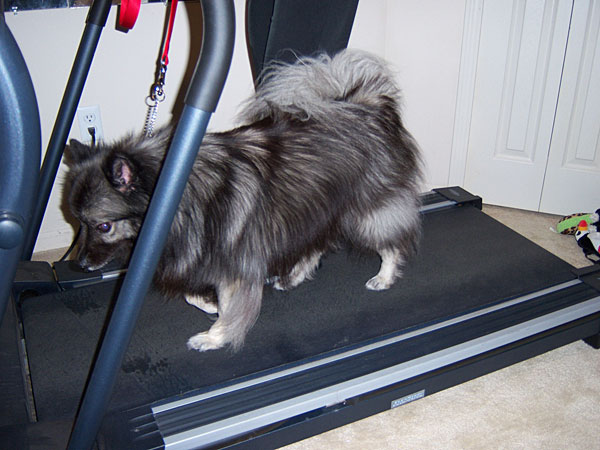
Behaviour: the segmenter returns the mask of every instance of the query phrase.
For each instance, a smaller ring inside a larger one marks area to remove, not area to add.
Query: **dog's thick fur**
[[[301,59],[297,64],[272,67],[241,115],[242,125],[230,131],[205,135],[155,275],[156,286],[170,296],[185,295],[187,302],[208,312],[219,312],[217,321],[209,330],[189,338],[188,347],[202,351],[230,345],[237,351],[259,313],[264,283],[270,279],[278,289],[292,288],[313,275],[322,253],[345,241],[358,248],[379,252],[382,260],[380,272],[365,284],[370,290],[388,289],[401,273],[401,267],[414,252],[419,233],[418,184],[420,175],[418,147],[403,125],[399,110],[399,92],[384,63],[370,54],[346,50],[335,56]],[[70,170],[67,179],[70,207],[82,226],[79,260],[84,269],[98,269],[115,258],[127,259],[135,240],[172,135],[170,129],[162,129],[152,138],[132,135],[112,145],[101,144],[93,149],[72,140],[68,148]]]

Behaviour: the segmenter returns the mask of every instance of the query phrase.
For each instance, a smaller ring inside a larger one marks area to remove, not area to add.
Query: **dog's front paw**
[[[199,333],[193,336],[188,340],[187,345],[188,349],[193,350],[201,351],[214,350],[224,347],[223,339],[217,338],[208,331],[206,332]]]
[[[379,291],[389,289],[393,283],[393,280],[390,280],[380,275],[377,275],[372,278],[366,283],[366,288],[370,290]]]
[[[292,286],[288,285],[290,284],[285,282],[279,277],[275,277],[277,278],[273,281],[273,287],[278,290],[284,291],[289,290]]]
[[[272,284],[275,289],[283,291],[288,290],[294,286],[290,286],[289,281],[290,280],[285,280],[283,279],[288,277],[286,277],[274,276],[267,279],[267,284]]]

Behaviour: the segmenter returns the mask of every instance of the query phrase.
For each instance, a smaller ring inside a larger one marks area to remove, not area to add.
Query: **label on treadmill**
[[[412,394],[410,394],[399,399],[393,400],[391,403],[391,407],[392,409],[422,398],[425,396],[425,390],[421,390]]]

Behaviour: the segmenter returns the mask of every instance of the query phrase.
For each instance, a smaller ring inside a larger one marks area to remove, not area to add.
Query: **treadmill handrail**
[[[84,394],[69,443],[69,449],[87,449],[92,447],[110,398],[123,357],[131,339],[135,325],[167,239],[171,225],[206,130],[210,116],[220,96],[231,61],[235,29],[235,18],[233,0],[201,0],[203,16],[203,43],[200,58],[191,84],[196,87],[188,91],[182,116],[178,124],[152,197],[131,258],[128,271],[121,288]],[[208,81],[217,85],[198,86]]]
[[[233,53],[235,34],[235,23],[234,8],[232,0],[227,0],[217,7],[210,7],[211,3],[201,0],[202,5],[203,23],[203,36],[201,54],[184,101],[186,105],[207,112],[214,112],[223,89],[229,70]]]
[[[31,211],[36,189],[41,156],[41,131],[38,107],[33,84],[23,56],[13,36],[7,26],[2,12],[0,16],[0,78],[2,85],[0,92],[0,174],[0,324],[8,301],[9,293],[25,238],[26,231],[31,218]],[[3,1],[0,0],[0,6],[3,12]]]

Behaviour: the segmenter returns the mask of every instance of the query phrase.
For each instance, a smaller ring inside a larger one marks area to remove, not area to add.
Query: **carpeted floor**
[[[378,449],[600,449],[600,353],[581,341],[571,344],[523,362],[391,410],[288,446],[285,450],[334,449]],[[553,233],[549,227],[555,227],[558,217],[504,208],[484,206],[485,212],[575,266],[582,267],[590,264],[577,246],[573,237]]]
[[[600,352],[580,341],[529,360],[377,415],[288,446],[287,450],[330,449],[492,449],[600,449]],[[551,231],[558,218],[553,216],[490,206],[484,206],[485,212],[575,266],[582,267],[590,264],[577,246],[573,236],[562,236]],[[56,252],[46,252],[36,255],[37,259],[56,260]]]

